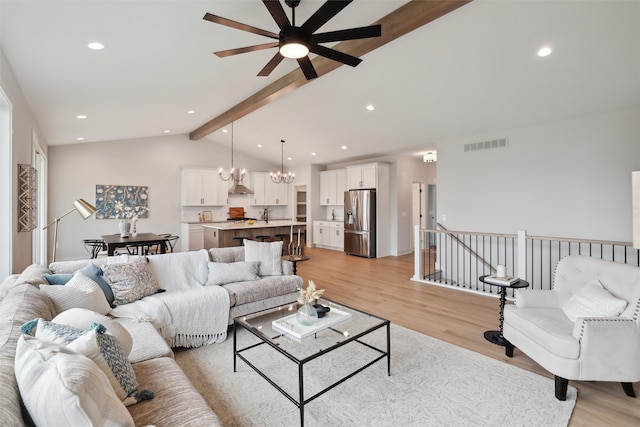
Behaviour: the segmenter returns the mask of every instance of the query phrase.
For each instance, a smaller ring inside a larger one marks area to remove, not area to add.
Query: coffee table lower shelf
[[[247,322],[246,317],[234,319],[234,334],[233,338],[234,354],[234,372],[236,372],[238,358],[245,363],[299,408],[300,416],[300,425],[304,427],[304,409],[306,405],[325,393],[381,360],[387,357],[387,373],[390,377],[391,362],[390,355],[391,350],[390,343],[390,323],[387,319],[375,318],[380,320],[376,325],[346,338],[343,332],[332,327],[325,329],[334,333],[341,337],[336,344],[302,358],[298,358],[285,350],[262,332],[262,328],[254,328]],[[379,355],[369,362],[349,373],[306,399],[304,396],[304,365],[309,362],[338,348],[351,343],[358,344],[373,350]],[[266,344],[279,352],[298,365],[298,396],[294,396],[285,390],[245,356],[243,352]],[[359,339],[365,336],[386,326],[386,349],[381,349]],[[260,341],[242,348],[238,348],[238,330],[240,326],[260,339]],[[315,340],[316,336],[309,336],[303,340]],[[372,316],[365,313],[361,314]]]

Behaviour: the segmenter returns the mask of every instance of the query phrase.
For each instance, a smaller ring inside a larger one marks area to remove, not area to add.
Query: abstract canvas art
[[[133,186],[103,185],[96,185],[96,205],[97,211],[95,215],[96,219],[138,218],[147,218],[149,210],[148,205],[148,186]]]

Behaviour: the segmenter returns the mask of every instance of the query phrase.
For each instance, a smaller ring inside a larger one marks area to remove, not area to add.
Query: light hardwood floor
[[[413,255],[368,259],[346,255],[340,252],[316,248],[305,248],[305,254],[312,258],[308,261],[298,263],[298,273],[305,281],[313,280],[319,289],[325,288],[325,297],[388,319],[394,323],[542,375],[553,378],[550,374],[516,348],[513,359],[504,356],[504,348],[490,343],[483,338],[483,331],[498,328],[499,300],[495,298],[411,281],[413,273]],[[630,398],[625,395],[619,383],[588,382],[569,381],[578,391],[577,402],[569,426],[640,426],[640,398]],[[635,394],[640,395],[640,383],[634,383]],[[554,393],[552,383],[548,393]]]

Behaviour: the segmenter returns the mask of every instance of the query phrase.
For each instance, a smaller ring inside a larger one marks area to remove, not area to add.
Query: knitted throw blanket
[[[205,286],[182,291],[167,292],[149,296],[129,304],[118,306],[111,311],[111,316],[129,318],[139,321],[150,321],[171,347],[198,347],[203,345],[221,342],[226,339],[230,302],[228,292],[220,286]]]

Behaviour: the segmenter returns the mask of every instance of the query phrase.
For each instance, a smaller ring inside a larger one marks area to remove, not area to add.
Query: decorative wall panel
[[[18,164],[18,232],[29,232],[35,229],[37,226],[36,203],[37,199],[37,170],[30,165],[22,164]]]

